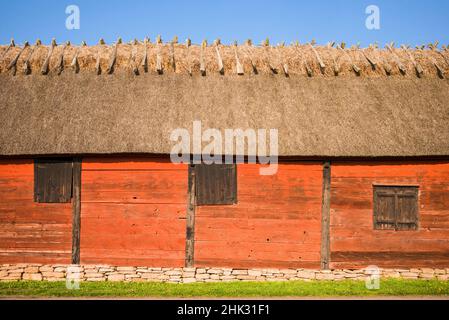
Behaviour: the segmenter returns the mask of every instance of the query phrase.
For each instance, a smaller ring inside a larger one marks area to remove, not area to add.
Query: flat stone
[[[433,273],[429,274],[425,273],[421,273],[419,276],[419,278],[426,279],[434,279],[435,277],[435,275]]]
[[[114,275],[109,275],[107,278],[108,281],[113,281],[111,282],[119,281],[123,281],[125,280],[125,276],[122,274],[116,274]]]
[[[219,278],[223,281],[229,281],[236,280],[236,277],[231,275],[227,275],[229,276],[222,276]]]
[[[421,270],[420,268],[421,272],[429,274],[430,273],[434,273],[435,270],[431,268],[421,268]]]
[[[179,276],[183,273],[180,271],[173,270],[169,271],[165,271],[167,272],[163,273],[169,276]]]
[[[210,275],[206,273],[202,273],[204,274],[196,274],[196,279],[206,279],[210,278]]]
[[[162,274],[149,273],[145,273],[141,275],[141,278],[144,279],[161,279]]]
[[[195,272],[196,270],[196,268],[190,267],[187,267],[183,268],[183,271],[186,272]]]
[[[207,273],[210,274],[222,274],[223,272],[223,270],[219,269],[211,269],[207,270]]]
[[[184,278],[191,278],[195,277],[195,272],[184,272],[183,275]]]
[[[297,272],[297,277],[305,279],[315,279],[315,274],[314,272],[306,271],[299,271],[301,272]]]
[[[134,267],[125,267],[121,266],[123,267],[117,267],[116,270],[119,271],[134,271],[137,269]]]
[[[443,275],[438,275],[437,278],[438,280],[445,281],[449,280],[449,274],[445,274]]]
[[[203,268],[200,268],[196,269],[196,271],[197,274],[202,274],[207,272],[207,269]]]
[[[385,273],[381,276],[388,278],[400,278],[400,276],[401,276],[399,272],[389,272]]]
[[[64,278],[65,276],[66,275],[62,272],[42,272],[43,277],[46,278]]]
[[[418,278],[418,273],[414,272],[402,272],[401,275],[401,277],[408,278]]]
[[[35,266],[31,266],[24,268],[24,272],[27,273],[38,273],[39,271],[39,267]]]
[[[56,267],[55,269],[54,267],[54,272],[66,272],[67,268],[63,267]]]
[[[260,270],[248,270],[248,275],[251,276],[255,276],[257,277],[262,275],[262,271]]]
[[[162,268],[158,267],[152,267],[147,269],[150,269],[148,270],[157,271],[162,271]]]
[[[197,282],[196,278],[183,278],[183,283],[192,283]]]
[[[285,274],[295,274],[297,273],[296,269],[283,269],[279,271],[282,273]]]
[[[22,273],[24,272],[24,268],[16,268],[14,269],[9,269],[8,272],[11,273]]]
[[[315,277],[316,280],[334,280],[335,277],[336,276],[330,273],[317,273]],[[345,276],[346,278],[346,275]]]
[[[242,269],[235,269],[232,271],[232,275],[248,275],[248,270]]]
[[[345,274],[344,277],[347,278],[356,278],[360,276],[361,275],[355,274]],[[317,274],[317,278],[318,280],[318,276]]]
[[[104,277],[104,274],[102,273],[88,273],[86,272],[84,276],[86,278],[99,278]]]
[[[38,273],[24,273],[22,277],[23,280],[28,280],[41,281],[43,278],[42,274]]]

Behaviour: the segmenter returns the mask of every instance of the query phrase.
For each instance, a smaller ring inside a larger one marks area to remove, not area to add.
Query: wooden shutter
[[[417,230],[418,226],[418,187],[412,186],[374,186],[374,229],[401,230]]]
[[[54,159],[40,159],[35,161],[35,176],[34,174],[35,192],[34,197],[36,202],[43,203],[66,203],[71,201],[72,193],[72,160],[62,159],[52,160]]]
[[[237,202],[237,191],[236,164],[212,164],[208,165],[204,164],[197,164],[194,168],[196,176],[195,180],[196,182],[196,205],[222,205],[233,204]]]
[[[375,188],[374,197],[374,219],[375,229],[390,229],[395,230],[395,193],[393,188],[381,187]]]
[[[418,189],[413,187],[400,190],[397,195],[397,207],[398,209],[396,226],[397,230],[416,230],[418,226]]]

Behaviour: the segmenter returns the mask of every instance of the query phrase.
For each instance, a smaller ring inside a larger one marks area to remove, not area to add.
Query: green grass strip
[[[381,281],[379,290],[367,290],[364,281],[316,281],[262,282],[237,282],[203,283],[180,284],[149,282],[82,282],[78,290],[71,290],[67,289],[64,282],[42,282],[34,281],[0,282],[0,296],[34,296],[57,297],[299,297],[316,296],[320,297],[333,296],[402,296],[411,295],[415,296],[430,295],[449,295],[449,281],[385,279]]]

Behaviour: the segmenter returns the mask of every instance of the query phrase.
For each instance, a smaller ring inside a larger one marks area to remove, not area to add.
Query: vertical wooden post
[[[72,215],[72,259],[71,264],[80,264],[80,229],[81,219],[80,215],[81,211],[81,159],[77,158],[73,160],[73,183],[72,190],[73,194]]]
[[[186,236],[185,267],[194,267],[194,249],[195,227],[195,215],[196,195],[195,170],[195,166],[190,163],[188,173],[188,203],[187,208],[186,231]]]
[[[329,269],[330,259],[330,202],[331,196],[330,192],[331,176],[331,166],[330,162],[325,162],[323,165],[323,175],[322,198],[322,209],[321,216],[322,214],[321,225],[321,270]]]

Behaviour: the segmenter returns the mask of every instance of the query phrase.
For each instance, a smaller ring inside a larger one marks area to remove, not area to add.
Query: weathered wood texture
[[[278,174],[270,176],[263,176],[259,174],[260,165],[250,164],[239,164],[237,169],[238,195],[238,203],[234,205],[202,206],[196,208],[195,237],[195,266],[263,267],[299,267],[320,268],[320,262],[322,163],[287,164],[279,164]]]
[[[183,267],[185,258],[186,213],[187,193],[187,165],[176,165],[167,160],[162,160],[139,158],[96,158],[84,158],[83,163],[82,180],[81,243],[81,263],[87,264],[104,263],[108,264],[177,267]]]
[[[0,264],[5,263],[71,263],[71,256],[72,216],[71,203],[34,203],[34,160],[29,160],[0,160]]]
[[[331,268],[348,268],[375,265],[382,267],[417,267],[421,266],[438,267],[447,267],[449,259],[449,163],[436,161],[418,162],[398,162],[384,162],[360,163],[350,162],[332,163],[331,188]],[[373,230],[373,184],[400,185],[404,184],[419,185],[419,228],[415,231]]]
[[[81,217],[81,180],[82,160],[79,158],[73,160],[73,172],[72,187],[73,191],[72,220],[72,264],[80,264],[80,239]]]
[[[323,164],[322,193],[321,220],[321,269],[329,269],[330,263],[330,203],[331,199],[330,196],[331,170],[331,166],[330,162],[326,162]]]
[[[193,267],[194,265],[195,229],[195,213],[196,205],[195,207],[196,199],[196,171],[194,165],[190,165],[188,172],[188,187],[187,204],[186,227],[186,238],[185,261],[185,267]]]

